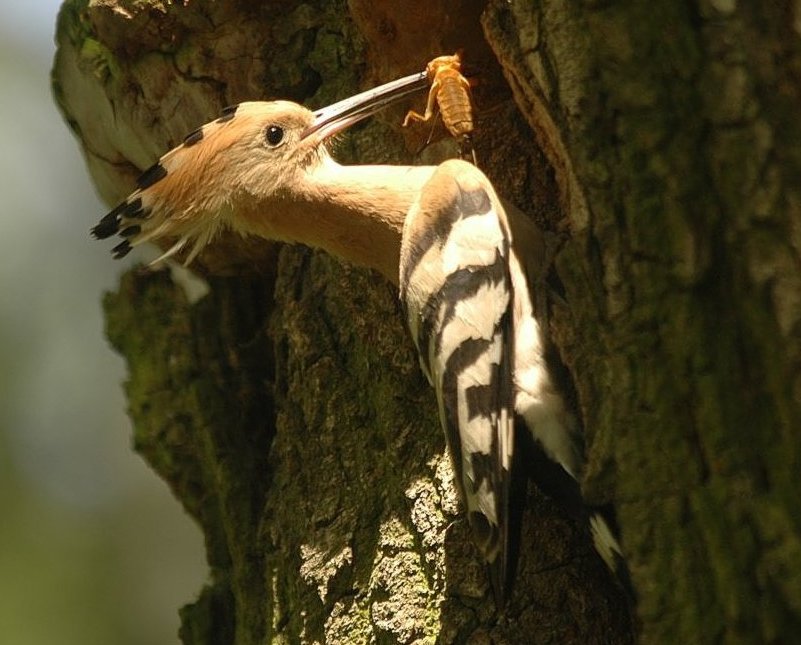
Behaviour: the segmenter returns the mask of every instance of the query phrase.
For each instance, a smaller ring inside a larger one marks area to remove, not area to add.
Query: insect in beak
[[[366,91],[323,108],[314,112],[315,120],[301,135],[301,141],[311,136],[315,136],[319,143],[339,132],[401,100],[415,93],[427,89],[429,84],[427,72],[423,71],[396,80]]]

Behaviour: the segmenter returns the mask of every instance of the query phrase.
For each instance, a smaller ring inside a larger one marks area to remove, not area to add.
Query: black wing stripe
[[[484,267],[468,267],[457,271],[449,276],[446,283],[437,295],[440,302],[447,303],[442,322],[435,338],[434,350],[438,355],[443,351],[444,339],[444,334],[455,315],[457,304],[474,296],[484,287],[496,287],[504,281],[505,263],[503,257],[496,253],[495,261],[491,265]]]
[[[459,375],[476,363],[487,351],[493,343],[495,339],[467,339],[451,355],[441,375],[441,384],[443,407],[445,414],[445,428],[448,444],[451,448],[457,478],[460,488],[464,488],[464,474],[461,449],[462,441],[460,430],[458,400],[458,379]]]
[[[439,290],[431,294],[419,312],[420,324],[418,329],[417,344],[419,348],[429,348],[431,340],[434,340],[433,353],[438,356],[442,350],[444,332],[455,314],[457,303],[473,296],[483,287],[498,285],[504,279],[505,263],[500,254],[496,254],[495,261],[489,266],[476,266],[466,267],[447,276],[446,281]],[[429,352],[424,352],[423,359],[427,371],[431,370]],[[441,323],[439,320],[441,307],[445,307]]]
[[[489,417],[496,409],[496,401],[500,378],[500,365],[492,363],[490,381],[486,384],[469,386],[465,391],[465,396],[467,407],[467,418],[472,419],[478,416]]]
[[[432,246],[441,243],[447,239],[454,223],[460,219],[480,215],[485,215],[493,208],[488,194],[483,188],[467,191],[460,188],[458,194],[448,206],[439,213],[437,219],[416,236],[410,255],[404,266],[400,279],[400,284],[408,284],[413,273],[421,260]]]

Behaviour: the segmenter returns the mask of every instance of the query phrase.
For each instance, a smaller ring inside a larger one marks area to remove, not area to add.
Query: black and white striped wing
[[[423,370],[436,392],[440,417],[475,540],[490,568],[495,593],[501,602],[505,593],[508,562],[508,505],[514,435],[513,342],[513,289],[509,271],[510,240],[504,212],[488,180],[476,167],[458,160],[443,163],[422,190],[406,219],[401,250],[400,275],[401,297]]]

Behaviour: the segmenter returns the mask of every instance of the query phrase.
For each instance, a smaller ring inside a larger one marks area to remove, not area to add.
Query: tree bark
[[[421,69],[429,58],[461,48],[480,83],[476,88],[478,160],[502,195],[522,208],[554,241],[549,326],[573,382],[590,452],[585,492],[593,502],[615,505],[638,596],[637,619],[590,549],[584,530],[531,487],[526,505],[517,586],[506,613],[497,615],[458,506],[431,391],[422,379],[390,285],[371,272],[349,267],[317,252],[228,236],[203,255],[195,269],[209,281],[209,294],[193,303],[167,274],[131,270],[105,302],[109,338],[129,363],[127,391],[137,450],[169,485],[204,532],[212,579],[197,600],[182,611],[184,644],[289,642],[376,643],[629,643],[637,621],[642,642],[780,642],[801,629],[801,438],[801,200],[799,196],[799,10],[781,1],[758,10],[725,0],[695,3],[513,2],[168,2],[164,0],[70,0],[61,8],[53,76],[56,99],[85,152],[91,175],[109,205],[130,193],[136,174],[229,103],[281,97],[320,107],[373,84]],[[429,131],[399,132],[400,107],[349,136],[336,150],[340,160],[364,163],[430,161],[454,153],[447,138],[416,155]]]
[[[712,0],[686,3],[494,3],[485,15],[485,27],[520,106],[557,173],[570,234],[556,261],[567,304],[552,313],[553,328],[576,385],[591,449],[587,494],[615,501],[638,596],[644,642],[783,642],[797,637],[801,619],[801,489],[799,482],[801,413],[801,213],[799,209],[799,36],[801,21],[798,4],[782,2],[761,6]]]

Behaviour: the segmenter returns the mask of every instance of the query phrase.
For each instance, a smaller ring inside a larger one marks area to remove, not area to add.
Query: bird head
[[[248,218],[255,209],[293,197],[307,175],[329,158],[325,143],[333,135],[427,85],[425,73],[418,73],[381,86],[314,112],[289,101],[245,102],[226,108],[219,117],[187,135],[181,144],[164,155],[138,178],[135,190],[91,230],[98,240],[118,235],[124,239],[112,250],[116,259],[124,256],[136,245],[153,241],[166,250],[155,262],[180,253],[188,265],[209,242],[226,229],[241,233],[249,233]]]

